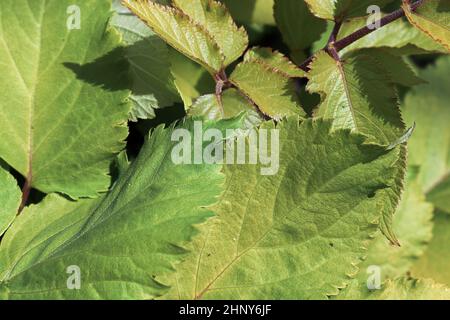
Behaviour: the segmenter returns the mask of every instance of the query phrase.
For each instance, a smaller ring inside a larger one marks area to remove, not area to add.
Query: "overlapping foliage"
[[[73,0],[2,0],[0,4],[0,111],[0,299],[396,299],[450,299],[450,251],[447,244],[450,233],[450,162],[449,97],[450,0],[381,1],[325,0],[252,0],[253,6],[238,0],[94,0],[74,1],[80,13],[80,28],[67,28],[66,21]],[[178,165],[171,160],[172,134],[177,128],[194,133],[194,121],[203,121],[203,128],[279,130],[279,171],[273,176],[260,175],[260,165],[216,164]],[[368,5],[379,5],[388,24],[374,31],[365,30]],[[74,291],[67,286],[67,268],[76,265],[81,271],[81,287]],[[286,43],[272,41],[274,48],[258,47],[268,28]],[[368,286],[368,272],[374,265],[381,273],[381,284],[376,289]],[[171,114],[181,107],[184,119],[163,119],[162,113]],[[429,65],[420,69],[410,55],[419,54]],[[132,150],[139,140],[136,135],[145,137],[135,154]],[[166,126],[154,123],[175,122]]]

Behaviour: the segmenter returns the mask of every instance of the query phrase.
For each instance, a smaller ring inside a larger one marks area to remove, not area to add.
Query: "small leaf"
[[[165,293],[168,289],[159,279],[174,270],[174,264],[180,261],[187,253],[183,247],[196,232],[194,226],[211,216],[212,212],[203,207],[214,203],[222,190],[223,178],[218,165],[175,165],[170,156],[175,144],[172,140],[173,128],[165,129],[159,125],[146,142],[139,156],[120,177],[110,192],[100,199],[73,202],[54,194],[48,196],[39,204],[25,209],[5,235],[0,246],[0,294],[10,299],[152,299]],[[66,273],[69,266],[78,266],[81,273],[81,290],[71,290],[66,286],[70,275]],[[193,133],[193,123],[188,120],[181,128]]]
[[[447,49],[450,53],[450,0],[432,0],[434,1],[425,0],[423,4],[413,12],[409,5],[403,4],[403,9],[410,23]]]
[[[30,181],[33,187],[43,192],[62,192],[74,198],[83,197],[94,197],[108,189],[111,180],[108,174],[110,165],[116,155],[123,147],[127,132],[126,124],[130,107],[125,101],[129,95],[127,78],[118,34],[106,28],[111,12],[111,2],[107,0],[91,2],[82,1],[78,5],[82,13],[80,30],[67,28],[67,8],[74,2],[70,0],[49,1],[17,0],[2,0],[0,5],[0,53],[2,68],[0,75],[0,85],[2,92],[0,99],[1,116],[0,121],[0,157]],[[109,81],[99,86],[98,79]],[[86,64],[90,72],[82,73]],[[81,81],[86,76],[92,81]]]
[[[169,276],[173,287],[165,298],[242,299],[297,299],[326,298],[327,294],[337,294],[337,288],[348,283],[348,275],[356,272],[356,266],[364,256],[366,244],[377,227],[374,223],[380,214],[374,209],[375,201],[369,196],[377,193],[394,173],[390,166],[395,158],[395,153],[387,152],[378,146],[364,144],[364,137],[344,131],[330,132],[331,126],[329,122],[308,120],[299,125],[296,116],[279,123],[280,145],[279,172],[272,176],[262,176],[260,170],[263,165],[230,165],[225,168],[227,179],[225,191],[219,203],[213,209],[218,215],[200,227],[201,232],[190,247],[191,254],[177,269],[177,274]],[[275,129],[274,123],[267,123],[261,128],[271,130]]]
[[[262,113],[274,119],[279,120],[284,117],[292,115],[299,115],[304,116],[305,114],[301,108],[295,88],[295,84],[292,78],[288,74],[273,67],[274,62],[276,66],[280,67],[278,60],[280,56],[278,54],[270,60],[269,58],[261,59],[250,53],[246,57],[245,61],[239,64],[231,74],[230,81],[250,98],[258,107]],[[292,74],[292,70],[286,70],[283,64],[282,69]],[[298,75],[302,73],[297,71]]]
[[[244,27],[238,28],[224,5],[219,2],[212,0],[173,0],[173,4],[190,17],[196,23],[202,25],[214,39],[225,57],[223,68],[224,68],[242,56],[248,45],[249,40]]]
[[[224,57],[217,43],[205,27],[194,22],[189,16],[178,9],[151,1],[145,0],[126,0],[122,3],[141,19],[157,34],[170,45],[204,67],[212,74],[219,72],[222,68],[222,64]]]
[[[21,192],[19,188],[15,179],[4,169],[0,166],[0,232],[0,238],[3,234],[9,227],[15,218],[18,211],[21,200]]]

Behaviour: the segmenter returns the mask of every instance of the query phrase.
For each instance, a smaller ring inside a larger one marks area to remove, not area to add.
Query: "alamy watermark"
[[[81,270],[79,266],[75,265],[67,266],[66,273],[70,275],[67,279],[66,284],[68,289],[71,290],[80,290],[81,288]]]
[[[69,30],[80,30],[81,28],[81,10],[79,6],[75,5],[70,5],[67,9],[66,11],[68,16],[66,23],[68,31]]]
[[[367,12],[369,16],[367,20],[366,25],[370,30],[379,29],[381,26],[381,20],[382,16],[380,7],[376,5],[372,5],[367,8]]]
[[[279,133],[279,129],[251,129],[247,130],[237,129],[232,129],[220,130],[216,128],[208,128],[204,130],[202,121],[194,121],[194,129],[192,134],[188,129],[179,128],[174,130],[171,137],[172,141],[178,143],[173,147],[171,157],[173,162],[178,165],[220,164],[243,164],[260,165],[260,170],[262,176],[274,175],[278,173],[279,167],[279,156],[280,150]]]
[[[381,288],[381,268],[376,265],[372,265],[368,267],[366,271],[368,275],[367,282],[367,288],[370,290],[380,290]]]

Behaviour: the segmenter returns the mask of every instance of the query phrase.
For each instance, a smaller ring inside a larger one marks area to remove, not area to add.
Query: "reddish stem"
[[[367,35],[379,29],[379,28],[370,28],[366,26],[339,40],[334,42],[333,46],[336,52],[338,52],[353,43]],[[382,18],[378,21],[380,26],[380,28],[396,20],[406,15],[402,7]],[[301,69],[307,72],[309,71],[309,65],[313,59],[314,56],[311,56],[304,62],[300,65]],[[427,0],[418,0],[410,5],[411,10],[414,11],[423,4]],[[325,49],[325,50],[333,55],[333,53],[329,46],[330,41]],[[338,35],[334,35],[334,30],[331,36],[330,35],[330,40]],[[335,29],[338,24],[336,22]]]

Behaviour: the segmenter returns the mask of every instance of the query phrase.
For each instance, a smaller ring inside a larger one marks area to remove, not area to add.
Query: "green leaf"
[[[277,120],[290,115],[299,115],[304,116],[305,114],[300,105],[294,82],[292,76],[293,71],[298,76],[304,74],[292,64],[288,64],[278,53],[274,53],[269,57],[263,57],[256,51],[253,53],[249,52],[246,56],[243,62],[238,65],[231,75],[230,81],[250,98],[258,107],[263,114]]]
[[[390,79],[380,63],[372,57],[367,55],[359,55],[340,62],[336,61],[324,51],[318,53],[310,66],[311,70],[308,75],[309,81],[307,88],[310,93],[318,93],[322,95],[322,101],[315,116],[333,119],[333,129],[349,129],[371,137],[371,141],[386,145],[396,140],[401,136],[404,130],[404,124],[401,118],[396,91]]]
[[[168,47],[163,40],[158,37],[140,20],[129,12],[125,7],[121,6],[119,0],[114,0],[116,12],[111,21],[111,25],[115,27],[122,35],[122,40],[125,45],[125,55],[130,65],[129,70],[129,77],[132,82],[132,96],[129,98],[135,103],[129,118],[133,121],[140,119],[151,119],[155,118],[155,109],[171,106],[180,100],[174,85],[174,79],[171,73]]]
[[[330,20],[335,20],[344,21],[344,19],[360,16],[367,16],[367,8],[372,5],[376,5],[382,7],[394,0],[305,0],[313,14],[320,18]]]
[[[4,169],[0,167],[0,229],[0,238],[3,234],[9,227],[15,218],[18,211],[21,200],[21,192],[19,188],[15,179]]]
[[[446,56],[437,60],[436,64],[425,69],[419,75],[429,83],[415,87],[406,95],[403,108],[405,118],[408,123],[416,121],[417,125],[416,131],[409,143],[410,154],[409,161],[410,165],[417,166],[421,168],[419,175],[419,180],[426,194],[440,209],[450,212],[449,201],[447,195],[450,191],[448,180],[450,173],[450,132],[447,127],[450,122],[450,109],[448,103],[450,99],[449,87],[450,83],[448,76],[450,72],[450,57]]]
[[[434,220],[433,237],[425,253],[412,269],[412,274],[416,277],[431,278],[435,281],[450,286],[450,251],[448,246],[450,242],[450,216],[447,214],[438,212],[435,216]]]
[[[194,226],[213,214],[203,207],[215,202],[221,191],[224,178],[218,165],[176,165],[170,158],[175,143],[171,141],[173,129],[164,129],[160,126],[156,128],[144,146],[139,156],[121,176],[109,193],[101,199],[73,202],[56,195],[50,195],[40,204],[25,209],[5,236],[0,247],[0,292],[10,299],[152,299],[165,293],[168,287],[159,279],[174,271],[174,265],[185,256],[186,251],[183,247],[196,232]],[[71,266],[78,266],[81,272],[81,290],[69,290],[66,284],[70,275],[66,269]],[[193,122],[187,121],[183,127],[192,132]]]
[[[222,3],[212,0],[172,0],[174,5],[190,17],[197,23],[203,26],[214,39],[218,45],[225,58],[223,62],[223,68],[225,68],[240,57],[241,57],[248,46],[249,42],[247,34],[243,27],[238,28],[232,18],[227,9]]]
[[[240,23],[251,24],[275,25],[275,22],[273,14],[273,10],[274,0],[247,0],[243,1],[229,0],[220,0],[226,5],[234,19]]]
[[[299,65],[304,59],[304,50],[312,45],[326,29],[326,22],[312,15],[304,1],[294,0],[276,0],[274,9],[277,25],[282,34],[284,42],[288,45],[292,59]]]
[[[359,287],[354,290],[350,290],[339,296],[342,299],[357,300],[355,299],[376,300],[450,300],[450,289],[444,286],[427,279],[418,280],[407,277],[404,277],[393,280],[391,280],[384,284],[382,289],[370,291],[367,289],[363,292],[359,291]]]
[[[192,105],[195,99],[196,99],[202,95],[214,92],[215,88],[215,83],[213,79],[204,68],[199,65],[178,52],[178,51],[171,49],[169,51],[171,66],[171,72],[175,79],[175,85],[184,103],[185,109],[188,110]]]
[[[276,71],[284,74],[288,77],[294,78],[297,77],[299,78],[306,77],[306,72],[302,70],[298,67],[282,54],[278,51],[274,51],[270,48],[262,48],[259,47],[250,49],[244,57],[244,62],[256,62],[261,63],[265,65],[269,68],[275,69]]]
[[[169,44],[203,66],[213,75],[219,72],[242,55],[248,44],[248,39],[245,29],[237,27],[224,6],[217,1],[197,0],[174,1],[174,7],[161,5],[152,1],[142,0],[125,0],[124,4],[135,14],[139,17],[157,34]]]
[[[414,11],[406,4],[402,6],[410,23],[437,42],[446,48],[449,53],[450,51],[450,0],[425,0],[425,2]]]
[[[206,120],[213,120],[230,119],[239,116],[240,114],[244,114],[243,125],[244,128],[252,128],[259,125],[262,121],[261,117],[257,111],[242,94],[240,94],[238,90],[232,88],[224,91],[220,100],[215,94],[211,94],[200,97],[190,109],[188,115],[195,117],[200,117]]]
[[[62,192],[74,197],[95,197],[100,192],[106,191],[110,185],[109,166],[114,157],[123,147],[127,132],[126,124],[130,106],[124,102],[130,92],[118,88],[126,87],[122,56],[119,46],[119,36],[115,33],[105,29],[111,13],[111,1],[105,0],[78,3],[81,14],[81,29],[69,30],[66,24],[68,20],[67,9],[74,2],[69,0],[53,1],[5,0],[0,3],[0,53],[2,68],[0,75],[0,85],[2,92],[0,103],[2,114],[0,121],[0,156],[13,168],[32,181],[32,186],[44,192]],[[91,75],[110,79],[106,88],[79,80],[82,65],[90,63]]]
[[[327,294],[337,294],[337,289],[348,282],[347,275],[356,272],[356,266],[365,254],[365,248],[371,234],[377,230],[375,222],[379,214],[374,210],[375,202],[372,198],[394,174],[391,166],[395,159],[395,153],[387,152],[378,146],[364,144],[364,137],[344,131],[330,132],[331,126],[329,122],[308,120],[299,125],[296,116],[278,124],[280,139],[279,172],[272,176],[264,176],[260,174],[261,165],[239,165],[225,167],[227,177],[225,192],[213,209],[217,216],[200,227],[201,232],[190,247],[191,254],[177,269],[177,275],[171,276],[172,290],[165,298],[244,299],[293,299],[326,298]],[[262,129],[275,129],[274,123],[266,123]]]
[[[434,41],[403,19],[398,19],[360,39],[340,51],[343,55],[356,50],[367,48],[380,48],[395,54],[420,54],[434,52],[445,53],[446,49]],[[344,38],[367,24],[367,18],[354,18],[343,23],[338,35],[337,40]]]
[[[323,51],[318,53],[310,66],[311,70],[308,75],[310,80],[307,87],[310,92],[322,94],[322,101],[314,116],[332,120],[334,130],[341,129],[348,129],[368,136],[370,142],[389,146],[392,142],[398,141],[404,126],[398,106],[398,100],[395,88],[382,66],[373,57],[366,55],[359,55],[342,61],[336,61]],[[380,228],[389,240],[394,243],[398,242],[392,230],[392,218],[398,205],[403,187],[403,179],[406,167],[406,147],[402,146],[398,154],[398,159],[395,165],[397,172],[394,180],[390,182],[390,187],[384,191],[389,201],[381,201],[379,210],[383,211]]]

